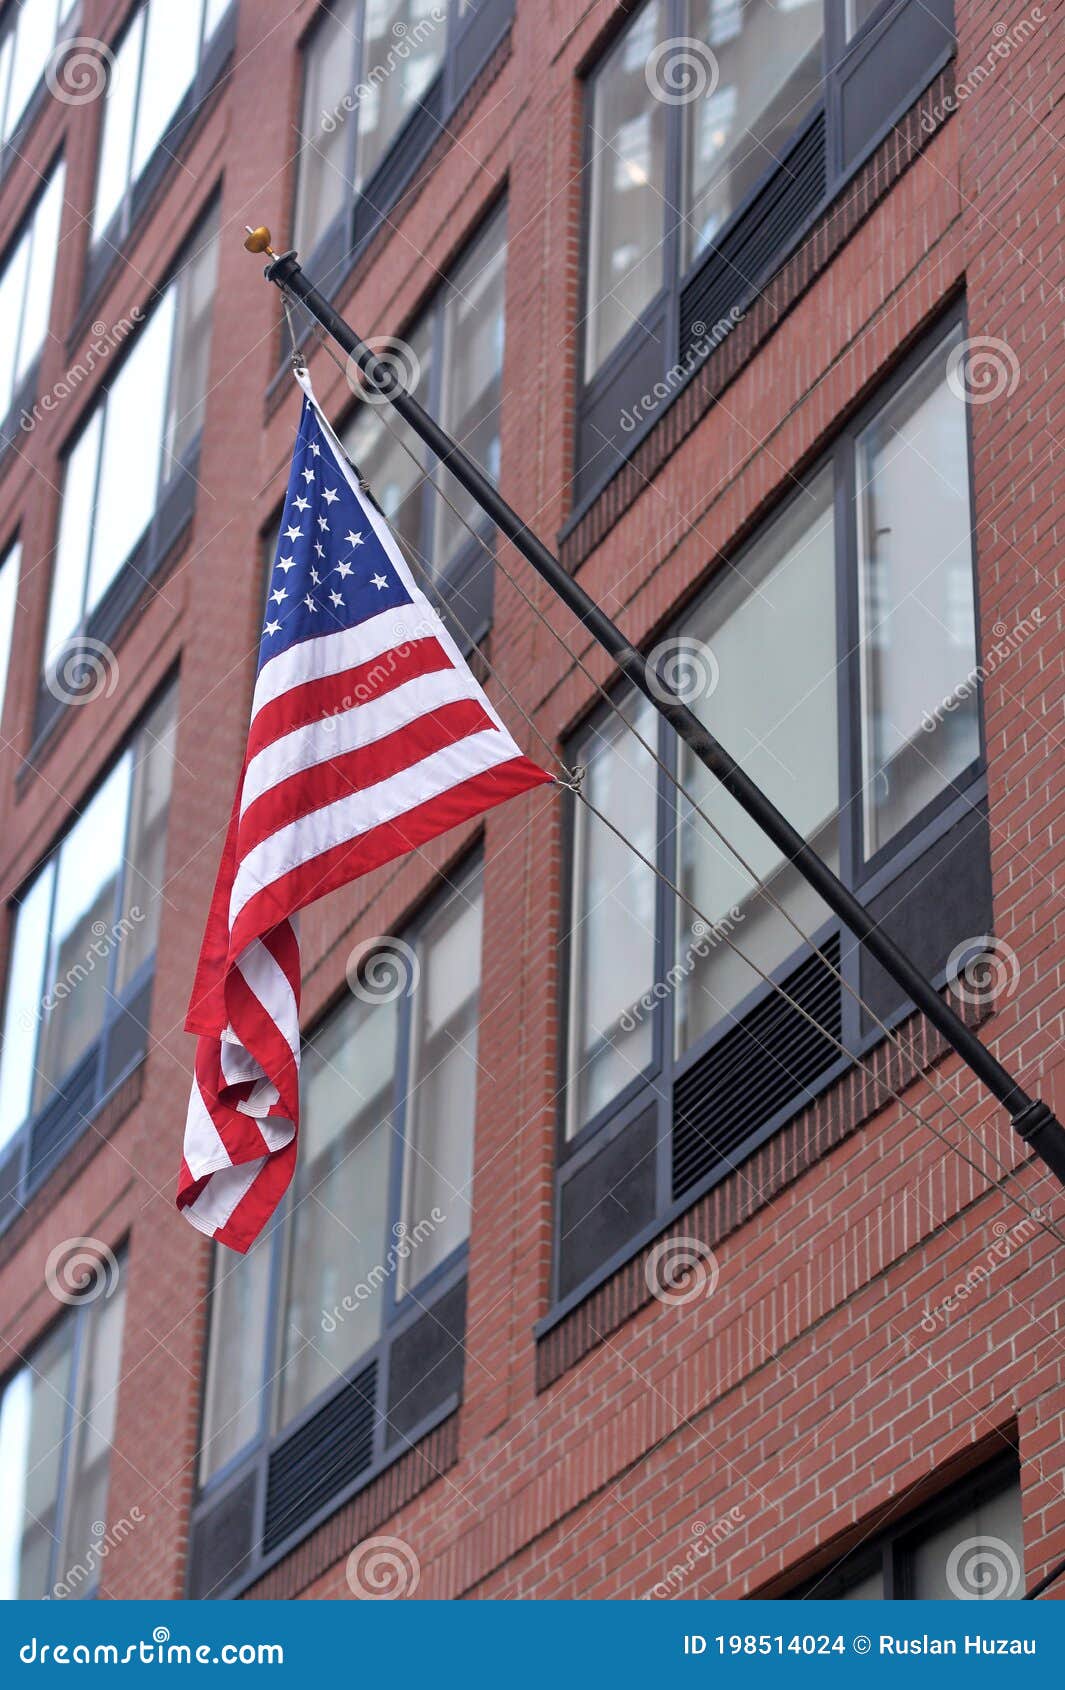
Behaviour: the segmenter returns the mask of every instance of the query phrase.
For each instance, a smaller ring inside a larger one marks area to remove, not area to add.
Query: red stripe
[[[278,1090],[281,1112],[287,1119],[298,1120],[298,1062],[286,1037],[250,987],[238,967],[230,971],[226,984],[226,1001],[228,1017],[244,1048],[254,1059]],[[227,1150],[231,1150],[228,1121],[219,1131]],[[294,1008],[292,1030],[298,1039],[298,995]],[[232,1088],[226,1088],[225,1097]]]
[[[260,934],[316,899],[431,840],[467,820],[523,792],[552,780],[551,776],[521,755],[483,772],[393,819],[302,864],[251,897],[238,916],[231,936],[231,955],[236,956]]]
[[[365,662],[332,675],[316,678],[295,686],[264,704],[253,720],[249,734],[247,760],[288,733],[331,716],[339,716],[388,693],[408,680],[455,666],[438,639],[431,637],[404,642]]]
[[[433,753],[495,726],[482,705],[473,699],[459,699],[420,717],[374,742],[284,778],[252,802],[239,824],[237,861],[282,828],[330,804],[381,783],[415,765]]]

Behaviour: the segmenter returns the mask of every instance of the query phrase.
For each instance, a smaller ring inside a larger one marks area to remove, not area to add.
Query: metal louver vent
[[[705,1054],[674,1086],[672,1188],[676,1200],[721,1165],[733,1161],[748,1139],[792,1101],[801,1106],[803,1089],[817,1079],[840,1054],[831,1040],[841,1036],[841,985],[820,960],[822,955],[839,968],[840,940],[836,936],[783,980],[783,988],[817,1023],[816,1027],[778,994],[774,992]]]
[[[808,126],[745,214],[712,250],[681,293],[679,359],[686,360],[701,342],[713,336],[714,327],[779,265],[789,244],[823,200],[827,183],[826,127],[823,109]]]
[[[269,1553],[371,1465],[376,1414],[376,1362],[343,1389],[306,1422],[273,1454],[269,1466],[263,1545],[264,1553]]]

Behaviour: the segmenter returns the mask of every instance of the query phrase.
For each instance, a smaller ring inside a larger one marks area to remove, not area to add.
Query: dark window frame
[[[601,1283],[731,1172],[731,1165],[718,1166],[676,1197],[671,1192],[674,1088],[775,994],[759,979],[737,1006],[675,1056],[675,994],[670,992],[652,1008],[653,1056],[645,1069],[568,1138],[566,1106],[569,1076],[573,941],[568,935],[561,948],[558,1091],[552,1308],[535,1330],[542,1336]],[[853,478],[857,439],[870,420],[887,406],[921,364],[966,323],[964,301],[959,299],[921,336],[784,495],[735,554],[736,567],[767,530],[828,469],[833,477],[836,612],[837,616],[840,875],[868,906],[889,894],[915,863],[931,866],[955,849],[959,826],[982,827],[987,793],[986,743],[978,676],[980,756],[925,806],[878,854],[863,859],[859,717],[861,707],[858,639],[859,552]],[[565,1284],[562,1265],[564,1199],[568,1183],[629,1129],[636,1128],[650,1109],[656,1113],[653,1215],[574,1285]],[[863,1012],[852,993],[870,997],[860,948],[836,917],[829,917],[769,973],[774,983],[789,979],[816,948],[838,941],[840,971],[849,990],[840,994],[840,1042],[861,1059],[886,1036]],[[795,1094],[743,1140],[731,1162],[743,1161],[799,1111],[850,1070],[852,1062],[837,1050],[817,1077],[795,1087]],[[676,904],[660,878],[656,883],[655,981],[665,980],[673,961],[676,938]],[[675,874],[676,811],[667,776],[657,774],[658,827],[655,863],[661,875]],[[562,904],[567,924],[573,921],[576,868],[574,849],[575,803],[564,810]],[[974,602],[979,665],[979,579],[973,486],[971,429],[967,429]],[[672,775],[677,771],[677,740],[657,716],[652,742]],[[717,583],[713,580],[672,622],[681,634],[689,627],[692,610],[711,602]],[[892,1007],[881,1014],[890,1029],[913,1011],[897,993]],[[574,732],[575,747],[607,717],[597,709]],[[623,684],[614,694],[617,703],[628,695]],[[946,984],[942,966],[934,977],[936,985]]]
[[[101,1030],[95,1041],[52,1086],[52,1097],[29,1113],[0,1150],[0,1236],[89,1128],[102,1109],[143,1062],[148,1054],[147,1020],[150,1013],[157,953],[153,951],[130,977],[120,995],[114,990],[122,947],[116,943],[107,957],[107,1005]],[[77,823],[121,761],[132,752],[147,721],[171,688],[177,697],[178,671],[174,668],[155,691],[134,726],[83,797],[77,811],[44,853],[6,906],[8,944],[5,970],[0,985],[0,1014],[5,1013],[13,954],[17,910],[48,865],[57,859]],[[127,853],[135,792],[131,778],[115,891],[112,927],[121,921],[130,863]],[[133,1030],[136,1048],[115,1070],[114,1054],[124,1034]],[[57,871],[51,893],[45,952],[51,943],[58,877]],[[33,1034],[37,1053],[43,1023],[38,1019]]]
[[[392,139],[391,143],[361,188],[349,196],[341,210],[300,261],[327,298],[337,293],[364,248],[402,197],[437,138],[447,130],[448,123],[474,80],[511,27],[516,0],[481,0],[468,19],[459,20],[457,0],[442,0],[447,6],[445,54],[441,66]],[[307,80],[306,63],[328,8],[323,2],[301,38],[300,98],[302,103]],[[347,177],[353,181],[357,135],[353,114],[348,114]],[[298,172],[294,172],[289,208],[289,227],[295,230],[298,220]],[[361,26],[352,33],[352,87],[360,80],[354,73],[362,50]],[[364,14],[366,0],[360,0]]]
[[[914,1600],[912,1554],[920,1540],[962,1518],[980,1503],[1011,1489],[1020,1489],[1020,1465],[1017,1450],[1010,1448],[928,1501],[875,1533],[868,1543],[861,1543],[822,1573],[793,1591],[784,1593],[784,1600],[838,1600],[866,1578],[880,1571],[884,1582],[884,1600]]]
[[[18,420],[23,412],[31,406],[36,396],[42,356],[50,330],[46,323],[45,335],[22,379],[14,385],[10,403],[5,414],[0,417],[0,462],[4,459],[17,438]],[[31,227],[56,171],[65,165],[65,146],[61,143],[55,150],[41,175],[40,182],[0,256],[0,276],[12,260],[19,244]],[[51,305],[55,304],[55,285],[58,263],[58,252],[52,274]]]
[[[852,176],[954,52],[952,0],[885,0],[848,42],[845,37],[845,0],[824,0],[821,97],[782,147],[780,163],[769,166],[701,253],[684,266],[681,260],[681,232],[684,220],[684,104],[667,107],[662,236],[663,286],[590,377],[585,377],[591,206],[592,107],[595,75],[642,7],[621,18],[584,74],[581,155],[583,190],[580,225],[581,258],[575,357],[574,507],[561,532],[569,534],[704,364],[721,338],[698,353],[695,345],[709,340],[731,311],[744,312]],[[763,252],[750,272],[728,254],[761,220],[781,227],[769,257]],[[906,88],[902,98],[885,105],[869,95],[885,63]],[[665,8],[665,34],[685,38],[688,0],[658,0]],[[707,325],[701,338],[688,327],[689,303],[703,285],[710,289],[714,308],[698,315]],[[908,48],[907,21],[919,10],[932,37]],[[787,180],[810,180],[789,214],[780,210]],[[619,418],[625,412],[643,412],[643,419],[625,434]],[[866,104],[870,111],[862,122],[853,114]],[[670,388],[664,396],[653,395],[656,383]]]
[[[250,1479],[256,1500],[247,1555],[232,1578],[196,1595],[232,1596],[261,1576],[349,1500],[457,1410],[462,1400],[461,1388],[439,1395],[413,1425],[398,1430],[390,1424],[390,1373],[397,1344],[422,1320],[431,1320],[448,1297],[464,1298],[470,1242],[465,1239],[413,1286],[401,1290],[399,1274],[392,1275],[385,1291],[381,1333],[346,1369],[342,1380],[325,1385],[298,1413],[272,1431],[271,1426],[279,1389],[284,1309],[286,1236],[292,1195],[291,1187],[256,1247],[270,1250],[266,1326],[256,1432],[204,1481],[197,1470],[191,1536],[195,1546],[197,1530],[210,1532],[213,1512]],[[339,1483],[325,1502],[267,1550],[263,1547],[271,1463],[314,1419],[374,1370],[372,1459],[354,1479]],[[401,1001],[390,1119],[393,1136],[388,1175],[388,1236],[402,1219],[402,1174],[409,1129],[407,1085],[414,1012],[412,996]],[[414,945],[451,896],[483,871],[482,846],[475,844],[402,926],[402,942]],[[198,1422],[202,1447],[207,1396],[207,1363],[211,1341],[213,1297],[208,1299],[208,1322],[202,1353]],[[304,1037],[306,1045],[344,1005],[343,997],[334,998]],[[190,1554],[189,1579],[193,1577],[193,1558]]]

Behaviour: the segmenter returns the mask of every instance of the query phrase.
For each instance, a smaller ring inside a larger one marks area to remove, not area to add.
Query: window
[[[342,0],[323,8],[304,48],[303,97],[293,223],[295,245],[312,271],[326,281],[394,203],[470,82],[510,22],[512,0]]]
[[[194,255],[164,291],[67,455],[45,651],[46,670],[54,665],[72,637],[84,629],[120,573],[150,537],[156,544],[137,558],[139,579],[148,578],[176,536],[173,503],[184,519],[190,514],[195,485],[191,475],[206,395],[212,301],[217,267],[217,217],[213,215],[195,245]],[[166,509],[172,520],[150,536],[154,516]]]
[[[68,18],[74,7],[74,0],[12,0],[0,22],[0,143],[6,143],[15,131],[44,75],[56,44],[66,36]]]
[[[133,221],[133,193],[166,137],[200,92],[212,83],[218,72],[211,53],[211,75],[202,74],[208,54],[231,0],[145,0],[121,39],[110,69],[100,149],[92,227],[93,242],[118,239]]]
[[[433,304],[405,337],[411,353],[399,355],[402,368],[414,376],[412,392],[496,481],[500,468],[500,429],[505,317],[506,212],[502,207],[472,242]],[[453,606],[461,644],[464,628],[474,640],[483,633],[490,615],[492,575],[483,550],[468,529],[491,533],[475,504],[446,471],[440,471],[426,448],[414,445],[414,460],[376,406],[362,405],[343,434],[345,446],[404,544],[420,576],[427,573]]]
[[[144,1054],[150,980],[161,911],[166,825],[175,732],[175,691],[172,687],[149,713],[130,744],[18,900],[14,913],[0,1061],[0,1157],[4,1157],[0,1213],[9,1191],[36,1181],[55,1154],[87,1120],[87,1115]]]
[[[928,973],[940,975],[958,938],[990,929],[989,873],[979,723],[966,407],[946,377],[963,326],[956,316],[844,433],[803,486],[719,576],[659,651],[682,671],[689,703],[790,820],[894,932],[902,887],[908,887],[907,937]],[[561,1179],[603,1186],[623,1177],[626,1137],[643,1146],[642,1191],[603,1227],[609,1247],[581,1270],[594,1272],[628,1237],[724,1174],[803,1103],[844,1062],[832,1037],[858,1052],[877,1032],[780,912],[752,890],[751,878],[714,832],[715,828],[742,854],[794,922],[884,1017],[903,1013],[816,894],[644,702],[623,696],[625,717],[672,768],[712,825],[696,814],[616,716],[597,716],[578,738],[568,762],[583,767],[590,801],[699,908],[672,898],[608,827],[575,806],[568,947],[568,1057]],[[657,1176],[643,1136],[652,1117],[671,1149]],[[761,977],[776,978],[830,1036],[817,1036]],[[584,1249],[562,1226],[560,1287],[573,1287],[566,1255]],[[612,1162],[596,1174],[598,1145]],[[721,936],[732,936],[754,968]]]
[[[584,266],[575,490],[578,510],[595,494],[632,449],[633,441],[737,322],[738,315],[854,168],[897,118],[900,96],[917,97],[953,46],[951,0],[902,0],[883,27],[865,32],[860,50],[848,48],[844,31],[864,24],[871,9],[858,0],[645,0],[588,78],[586,93]]]
[[[64,166],[60,162],[52,171],[0,272],[0,320],[5,324],[5,335],[0,347],[0,421],[16,406],[25,385],[31,380],[48,331],[64,189]]]
[[[8,669],[12,644],[16,611],[21,559],[21,544],[15,540],[0,561],[0,721],[2,721],[3,709],[6,692]]]
[[[125,1297],[124,1274],[112,1258],[105,1292],[72,1307],[6,1382],[0,1395],[0,1472],[5,1503],[0,1534],[0,1599],[92,1596],[98,1581],[101,1537],[106,1530],[110,1458],[122,1348]]]
[[[352,992],[308,1039],[302,1056],[300,1152],[287,1209],[243,1259],[217,1250],[207,1361],[199,1477],[207,1490],[200,1514],[209,1537],[211,1481],[240,1488],[245,1473],[266,1471],[267,1496],[281,1499],[260,1545],[245,1544],[243,1557],[267,1554],[360,1477],[404,1449],[429,1419],[449,1413],[461,1384],[466,1242],[470,1224],[477,1067],[481,933],[480,867],[461,873],[405,937],[367,956],[352,978]],[[306,1466],[347,1411],[354,1392],[358,1420],[313,1484]],[[281,1476],[291,1469],[304,1473],[304,1495]],[[221,1584],[231,1582],[240,1555],[234,1552]]]
[[[963,1481],[929,1506],[904,1519],[842,1559],[800,1593],[806,1599],[1000,1600],[1024,1597],[1021,1491],[1016,1457],[1010,1455]]]

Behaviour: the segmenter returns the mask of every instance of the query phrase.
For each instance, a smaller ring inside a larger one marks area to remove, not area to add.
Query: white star
[[[312,567],[310,570],[310,579],[313,585],[321,584],[321,578],[316,570]]]
[[[270,593],[270,597],[274,602],[279,603],[287,598],[287,590],[279,588]]]
[[[320,454],[320,448],[318,444],[312,441],[310,444],[309,449],[313,456],[317,458]]]
[[[351,574],[353,567],[350,562],[344,561],[336,566],[336,571],[344,578]]]
[[[325,548],[320,542],[316,541],[314,545],[314,549],[317,556],[321,559],[325,557]]]
[[[346,537],[348,544],[353,547],[363,544],[363,535],[360,533],[356,533],[349,531]]]
[[[297,495],[293,501],[295,508],[302,512],[310,508],[310,501],[301,495]]]
[[[302,537],[302,529],[291,526],[284,531],[285,537],[293,541],[297,540]]]
[[[287,573],[292,568],[296,566],[296,560],[292,557],[281,557],[278,562],[278,568]]]
[[[375,574],[371,579],[374,586],[379,590],[386,588],[388,584],[387,579],[379,574]]]
[[[328,489],[323,492],[323,499],[329,506],[338,499],[339,495],[334,489]]]
[[[332,603],[336,606],[342,606],[344,602],[342,596],[334,590],[332,590],[329,595]]]
[[[329,532],[329,527],[327,519],[323,516],[319,516],[318,521],[319,529],[325,532]]]
[[[313,482],[315,478],[313,470],[306,468],[302,473],[304,480],[308,483]]]
[[[272,620],[265,623],[264,633],[267,635],[272,635],[280,632],[281,626],[280,621]]]
[[[317,605],[312,596],[309,593],[302,602],[306,605],[309,610],[313,611],[317,609]]]

